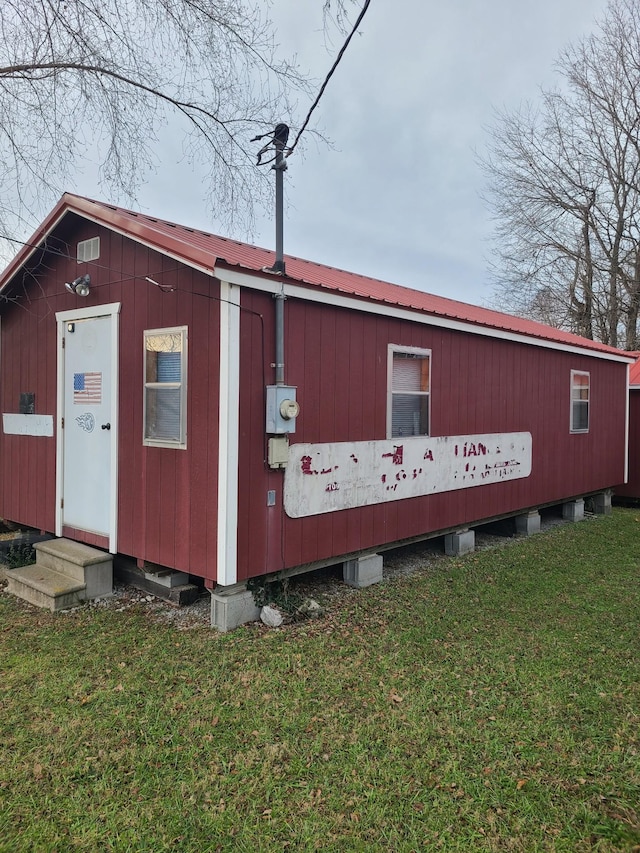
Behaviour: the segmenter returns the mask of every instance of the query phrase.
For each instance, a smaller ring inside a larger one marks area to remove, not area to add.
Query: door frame
[[[57,330],[57,388],[56,475],[55,536],[62,536],[63,524],[62,500],[64,495],[64,433],[62,427],[62,419],[64,415],[64,398],[65,350],[63,344],[66,330],[65,324],[69,322],[106,317],[111,318],[110,336],[111,356],[111,394],[112,406],[110,438],[110,465],[109,484],[111,499],[108,536],[110,553],[117,553],[118,478],[118,428],[119,422],[118,411],[119,318],[121,302],[56,312]]]

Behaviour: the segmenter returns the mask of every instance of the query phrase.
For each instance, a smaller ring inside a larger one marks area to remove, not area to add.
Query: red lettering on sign
[[[386,453],[382,454],[382,458],[391,458],[393,464],[398,465],[403,465],[403,446],[401,445],[399,446],[395,446],[393,453]]]

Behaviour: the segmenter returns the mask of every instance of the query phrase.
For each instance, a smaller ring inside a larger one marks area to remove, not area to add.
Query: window
[[[100,255],[100,237],[96,237],[77,243],[77,262],[80,263],[86,262],[98,259]]]
[[[429,435],[430,351],[416,348],[401,348],[390,344],[388,365],[389,377],[389,398],[387,422],[387,434],[388,438],[410,436]]]
[[[588,432],[589,428],[590,377],[589,372],[571,371],[571,432]]]
[[[144,444],[149,445],[186,449],[186,379],[187,357],[187,327],[165,329],[149,330],[144,333],[144,362],[145,366],[144,389]]]

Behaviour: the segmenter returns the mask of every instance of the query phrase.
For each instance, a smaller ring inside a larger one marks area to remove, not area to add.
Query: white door
[[[88,316],[88,309],[76,313],[68,312],[58,316],[61,353],[59,376],[61,387],[59,395],[61,415],[59,453],[59,536],[67,527],[90,532],[109,539],[110,550],[115,550],[115,496],[116,428],[116,384],[117,364],[115,357],[117,313],[101,316]]]

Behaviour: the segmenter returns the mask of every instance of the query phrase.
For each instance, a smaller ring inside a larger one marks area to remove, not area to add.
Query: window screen
[[[390,437],[429,435],[429,398],[430,354],[425,351],[406,351],[393,349],[391,368],[391,426]]]
[[[186,329],[168,329],[145,332],[145,396],[144,435],[145,443],[182,447],[186,446],[186,411]]]
[[[571,371],[571,432],[587,432],[589,428],[590,379],[590,374],[587,372]]]

